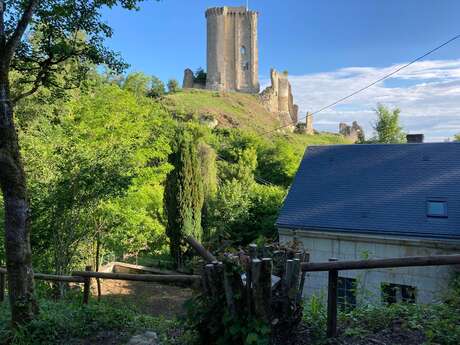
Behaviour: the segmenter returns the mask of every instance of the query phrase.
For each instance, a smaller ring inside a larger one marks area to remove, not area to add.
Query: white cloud
[[[428,141],[441,141],[460,132],[460,59],[456,60],[434,60],[417,62],[385,81],[381,82],[338,105],[317,114],[314,121],[317,130],[337,131],[340,122],[351,122],[355,120],[364,126],[368,137],[372,135],[372,124],[375,120],[375,115],[372,110],[379,102],[391,107],[399,107],[401,111],[401,122],[405,130],[412,133],[423,132]],[[399,64],[383,68],[365,67],[351,67],[329,72],[297,76],[290,76],[295,101],[299,106],[303,117],[307,111],[315,111],[367,85],[405,64]],[[263,84],[268,85],[268,80],[264,79]]]

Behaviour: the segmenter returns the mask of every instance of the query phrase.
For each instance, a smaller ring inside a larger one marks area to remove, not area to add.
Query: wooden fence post
[[[84,283],[83,300],[83,304],[88,304],[89,302],[90,295],[91,281],[91,277],[84,277]],[[85,271],[92,271],[92,266],[86,266],[85,269]]]
[[[330,269],[328,273],[328,286],[327,321],[327,337],[332,338],[337,336],[337,305],[338,275],[338,271],[334,269]],[[339,261],[336,259],[332,259],[332,258],[328,261]]]
[[[5,299],[5,288],[6,274],[4,273],[0,273],[0,302],[3,302]]]

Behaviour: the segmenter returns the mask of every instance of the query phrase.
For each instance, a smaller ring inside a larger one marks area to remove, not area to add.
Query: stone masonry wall
[[[250,93],[259,93],[260,89],[258,77],[258,39],[257,35],[258,17],[258,13],[253,11],[249,11],[244,7],[222,7],[218,8],[211,8],[206,11],[207,25],[207,79],[206,86],[208,89],[221,91],[234,91]]]
[[[195,76],[192,70],[188,68],[184,71],[184,75],[182,88],[185,89],[189,89],[193,88],[198,89],[205,89],[206,87],[206,85],[195,82]]]
[[[293,98],[291,85],[289,82],[287,73],[280,73],[274,69],[271,69],[271,86],[267,87],[260,95],[261,100],[267,110],[273,113],[279,114],[280,120],[282,125],[289,125],[293,130],[298,119],[298,106],[293,103]]]
[[[458,253],[460,249],[460,241],[441,241],[382,236],[375,236],[298,230],[295,234],[296,238],[302,242],[305,248],[310,254],[310,262],[322,262],[327,261],[331,258],[336,258],[340,260],[357,260],[365,258],[385,258],[450,254]],[[448,288],[449,280],[456,269],[452,266],[435,266],[431,267],[416,267],[347,271],[339,271],[339,277],[356,278],[358,285],[357,304],[374,303],[381,303],[381,283],[403,284],[416,287],[416,303],[430,303],[439,301]],[[312,272],[307,274],[307,278],[305,282],[304,296],[308,297],[314,294],[321,297],[327,296],[327,272]],[[291,241],[294,237],[294,231],[280,229],[280,242]]]

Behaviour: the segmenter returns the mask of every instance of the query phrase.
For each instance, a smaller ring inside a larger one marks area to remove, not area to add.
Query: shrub
[[[178,81],[175,79],[170,79],[167,84],[169,94],[170,93],[175,93],[180,90],[180,87]]]

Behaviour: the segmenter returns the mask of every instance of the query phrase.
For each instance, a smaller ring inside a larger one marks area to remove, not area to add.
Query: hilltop
[[[286,131],[278,131],[268,134],[264,134],[281,126],[281,122],[276,114],[267,111],[260,101],[257,95],[233,92],[222,92],[194,89],[185,89],[175,93],[166,95],[162,101],[165,107],[171,112],[183,117],[192,117],[203,122],[215,125],[219,128],[237,128],[245,132],[272,137],[283,137],[287,141],[302,150],[308,145],[335,144],[346,144],[350,142],[338,134],[330,133],[320,133],[313,135],[299,134]]]

